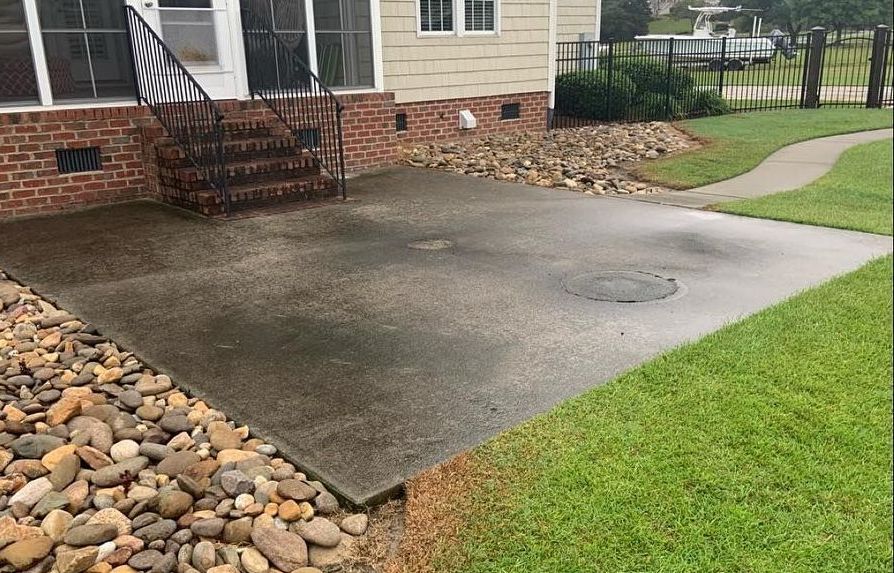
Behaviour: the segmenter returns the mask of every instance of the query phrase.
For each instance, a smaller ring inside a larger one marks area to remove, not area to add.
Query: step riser
[[[287,181],[320,175],[320,169],[315,166],[277,171],[271,171],[227,176],[227,186],[234,186],[255,183],[259,184],[280,181]],[[195,191],[211,189],[211,185],[205,179],[194,179],[186,181],[177,176],[160,175],[159,179],[162,185],[190,191]]]
[[[338,198],[338,189],[333,180],[325,177],[314,177],[301,182],[264,192],[242,192],[231,195],[231,210],[235,211],[252,209],[279,203],[310,202]],[[175,205],[198,212],[206,216],[221,216],[225,214],[225,208],[223,202],[215,192],[210,190],[198,191],[187,191],[163,186],[160,190],[163,201]]]
[[[278,157],[284,157],[301,153],[303,149],[297,142],[279,141],[270,141],[267,145],[254,141],[242,145],[232,144],[225,144],[224,151],[226,162],[244,161],[255,158]],[[172,167],[187,166],[192,164],[183,151],[176,147],[161,147],[157,149],[159,164]]]

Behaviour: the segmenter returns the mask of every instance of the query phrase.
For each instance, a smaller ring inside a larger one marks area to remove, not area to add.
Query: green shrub
[[[669,120],[724,114],[731,111],[726,101],[717,93],[697,88],[691,75],[686,69],[672,68],[669,75],[667,67],[655,60],[636,60],[616,63],[612,72],[612,83],[608,86],[608,70],[604,67],[597,70],[565,74],[556,78],[556,111],[559,115],[598,120],[623,120],[646,121]]]
[[[694,79],[687,70],[675,67],[668,68],[666,63],[656,59],[638,59],[618,59],[614,69],[623,73],[633,81],[639,92],[651,92],[664,93],[670,90],[673,97],[689,92],[695,87]]]
[[[732,111],[727,101],[719,94],[713,91],[695,89],[688,99],[689,104],[685,114],[689,117],[698,117],[722,115],[730,113]]]
[[[622,73],[613,73],[610,86],[608,82],[608,73],[604,70],[575,72],[558,76],[556,80],[556,96],[555,109],[562,115],[588,119],[609,120],[626,118],[629,106],[636,96],[636,85]]]

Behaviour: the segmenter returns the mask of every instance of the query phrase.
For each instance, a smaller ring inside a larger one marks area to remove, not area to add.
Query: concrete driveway
[[[354,502],[369,502],[397,488],[406,478],[680,343],[690,340],[892,250],[891,238],[528,187],[423,170],[395,169],[351,180],[352,203],[229,222],[207,220],[147,201],[0,224],[0,267],[82,317],[236,419],[250,424],[296,461]],[[626,280],[600,282],[586,273],[608,270],[640,271],[676,280],[670,298],[638,304],[597,301],[568,293],[565,286],[621,288]],[[410,249],[408,242],[447,239],[454,246],[441,250]]]

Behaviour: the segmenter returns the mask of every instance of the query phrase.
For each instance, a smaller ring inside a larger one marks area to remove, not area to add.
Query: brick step
[[[338,189],[334,180],[324,175],[303,176],[299,180],[274,182],[258,185],[246,184],[229,188],[232,211],[244,211],[282,203],[319,201],[338,197]],[[171,189],[162,189],[163,200],[199,212],[204,215],[213,217],[225,215],[225,208],[222,200],[215,190],[186,191]]]
[[[277,157],[251,159],[227,164],[227,177],[228,185],[239,185],[249,183],[260,183],[272,181],[287,180],[320,173],[320,169],[311,155],[306,152],[301,154]],[[198,190],[209,188],[203,172],[190,164],[189,166],[172,168],[166,167],[159,167],[159,177],[163,184],[185,189]]]
[[[302,149],[301,144],[295,137],[288,135],[270,136],[228,140],[224,140],[224,152],[227,162],[237,162],[256,158],[269,157],[276,157],[301,153]],[[186,166],[191,165],[184,151],[172,140],[158,142],[156,147],[160,165],[171,167]]]
[[[252,184],[239,185],[230,187],[231,207],[235,210],[254,207],[264,204],[293,201],[309,201],[320,200],[337,196],[337,186],[334,180],[327,175],[317,174],[315,175],[302,177],[296,180],[269,182],[258,185]]]

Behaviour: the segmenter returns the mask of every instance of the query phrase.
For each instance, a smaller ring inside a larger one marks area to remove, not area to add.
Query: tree
[[[651,18],[651,12],[648,0],[603,0],[602,7],[602,18],[600,34],[601,39],[629,40],[635,36],[648,33],[648,25]]]
[[[815,26],[823,26],[835,32],[837,41],[841,41],[841,32],[849,27],[858,27],[880,24],[890,24],[892,17],[892,5],[890,0],[777,0],[771,4],[769,11],[774,21],[784,24],[790,34],[796,34],[804,29]]]

